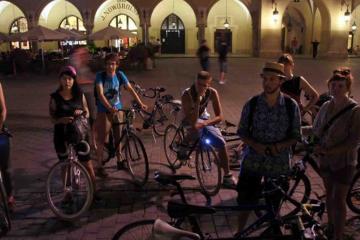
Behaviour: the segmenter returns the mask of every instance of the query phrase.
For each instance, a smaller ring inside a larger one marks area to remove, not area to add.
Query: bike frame
[[[216,210],[225,211],[235,211],[239,212],[252,211],[257,211],[262,210],[267,212],[264,215],[258,218],[251,224],[241,231],[235,234],[235,236],[230,239],[241,240],[258,229],[263,223],[269,222],[271,226],[281,222],[281,217],[276,217],[280,215],[279,214],[280,208],[276,214],[273,208],[269,203],[264,204],[255,204],[232,206],[210,206]],[[177,219],[174,224],[175,227],[179,228],[184,221],[188,219],[191,226],[193,232],[199,234],[202,239],[204,239],[204,236],[198,223],[195,217],[190,215],[183,218]],[[293,199],[286,194],[284,190],[280,187],[273,183],[275,189],[270,192],[279,190],[283,196],[283,200],[287,200],[293,204],[298,207],[302,207],[302,204]],[[188,204],[183,190],[179,183],[175,182],[174,184],[180,196],[183,203]],[[289,236],[284,236],[285,239]]]

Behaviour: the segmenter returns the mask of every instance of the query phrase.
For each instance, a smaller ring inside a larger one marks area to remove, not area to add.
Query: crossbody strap
[[[323,134],[329,129],[334,122],[336,120],[342,115],[348,111],[351,110],[357,106],[357,104],[356,103],[352,103],[350,104],[344,108],[331,118],[324,127],[323,130]]]

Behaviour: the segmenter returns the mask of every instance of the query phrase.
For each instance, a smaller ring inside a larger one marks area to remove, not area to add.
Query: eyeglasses
[[[346,76],[350,75],[351,71],[350,69],[339,70],[337,69],[333,71],[334,76],[336,74],[340,74]]]

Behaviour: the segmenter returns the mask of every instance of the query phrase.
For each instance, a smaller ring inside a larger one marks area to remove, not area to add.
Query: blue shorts
[[[200,138],[202,142],[202,144],[208,144],[215,148],[224,148],[226,143],[219,129],[213,126],[206,126],[200,130]]]

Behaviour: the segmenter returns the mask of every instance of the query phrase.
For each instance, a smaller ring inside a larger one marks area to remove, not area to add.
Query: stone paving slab
[[[100,193],[104,200],[103,204],[95,205],[80,219],[72,223],[63,222],[57,219],[48,208],[44,192],[47,173],[51,166],[57,161],[52,142],[52,127],[48,115],[49,94],[57,88],[56,74],[43,76],[25,75],[2,78],[8,105],[8,124],[14,135],[12,157],[17,203],[16,212],[12,215],[13,229],[5,239],[74,239],[78,240],[87,239],[110,239],[120,227],[136,220],[159,217],[167,221],[166,203],[170,198],[171,189],[160,186],[151,179],[155,170],[159,170],[170,173],[163,153],[162,138],[156,137],[155,143],[150,130],[145,130],[138,133],[144,142],[151,165],[150,182],[144,189],[139,189],[130,183],[130,176],[122,171],[117,171],[113,162],[107,167],[111,177],[105,181],[99,180]],[[261,81],[259,76],[263,63],[269,59],[238,58],[230,58],[229,63],[228,83],[224,85],[213,84],[220,94],[225,118],[236,123],[239,119],[241,109],[246,100],[261,90]],[[171,94],[178,98],[183,90],[193,82],[200,67],[196,58],[185,58],[173,59],[157,60],[157,68],[152,71],[134,72],[128,72],[129,78],[138,82],[144,87],[165,86]],[[296,70],[303,75],[321,92],[326,90],[326,80],[336,66],[346,65],[352,67],[355,77],[360,76],[359,59],[323,60],[299,59],[296,63]],[[201,218],[201,223],[209,232],[227,234],[231,231],[236,231],[231,225],[236,225],[236,215],[219,213],[214,216],[206,216]],[[205,204],[205,198],[196,191],[197,183],[186,182],[182,185],[188,189],[187,199],[194,204]],[[212,198],[212,204],[234,204],[236,195],[234,191],[228,190],[221,190],[220,194]],[[323,186],[320,178],[310,168],[308,173],[311,179],[313,190],[319,194],[323,193]],[[347,216],[351,221],[348,231],[352,234],[356,234],[360,231],[360,220],[349,211]],[[216,81],[218,74],[218,68],[216,59],[211,59],[211,71]],[[360,95],[360,89],[356,80],[353,92],[356,100]],[[178,173],[187,173],[195,175],[195,169],[181,168]],[[128,98],[129,94],[125,93],[123,98]],[[152,101],[145,100],[150,105]],[[357,235],[354,239],[360,239]]]

